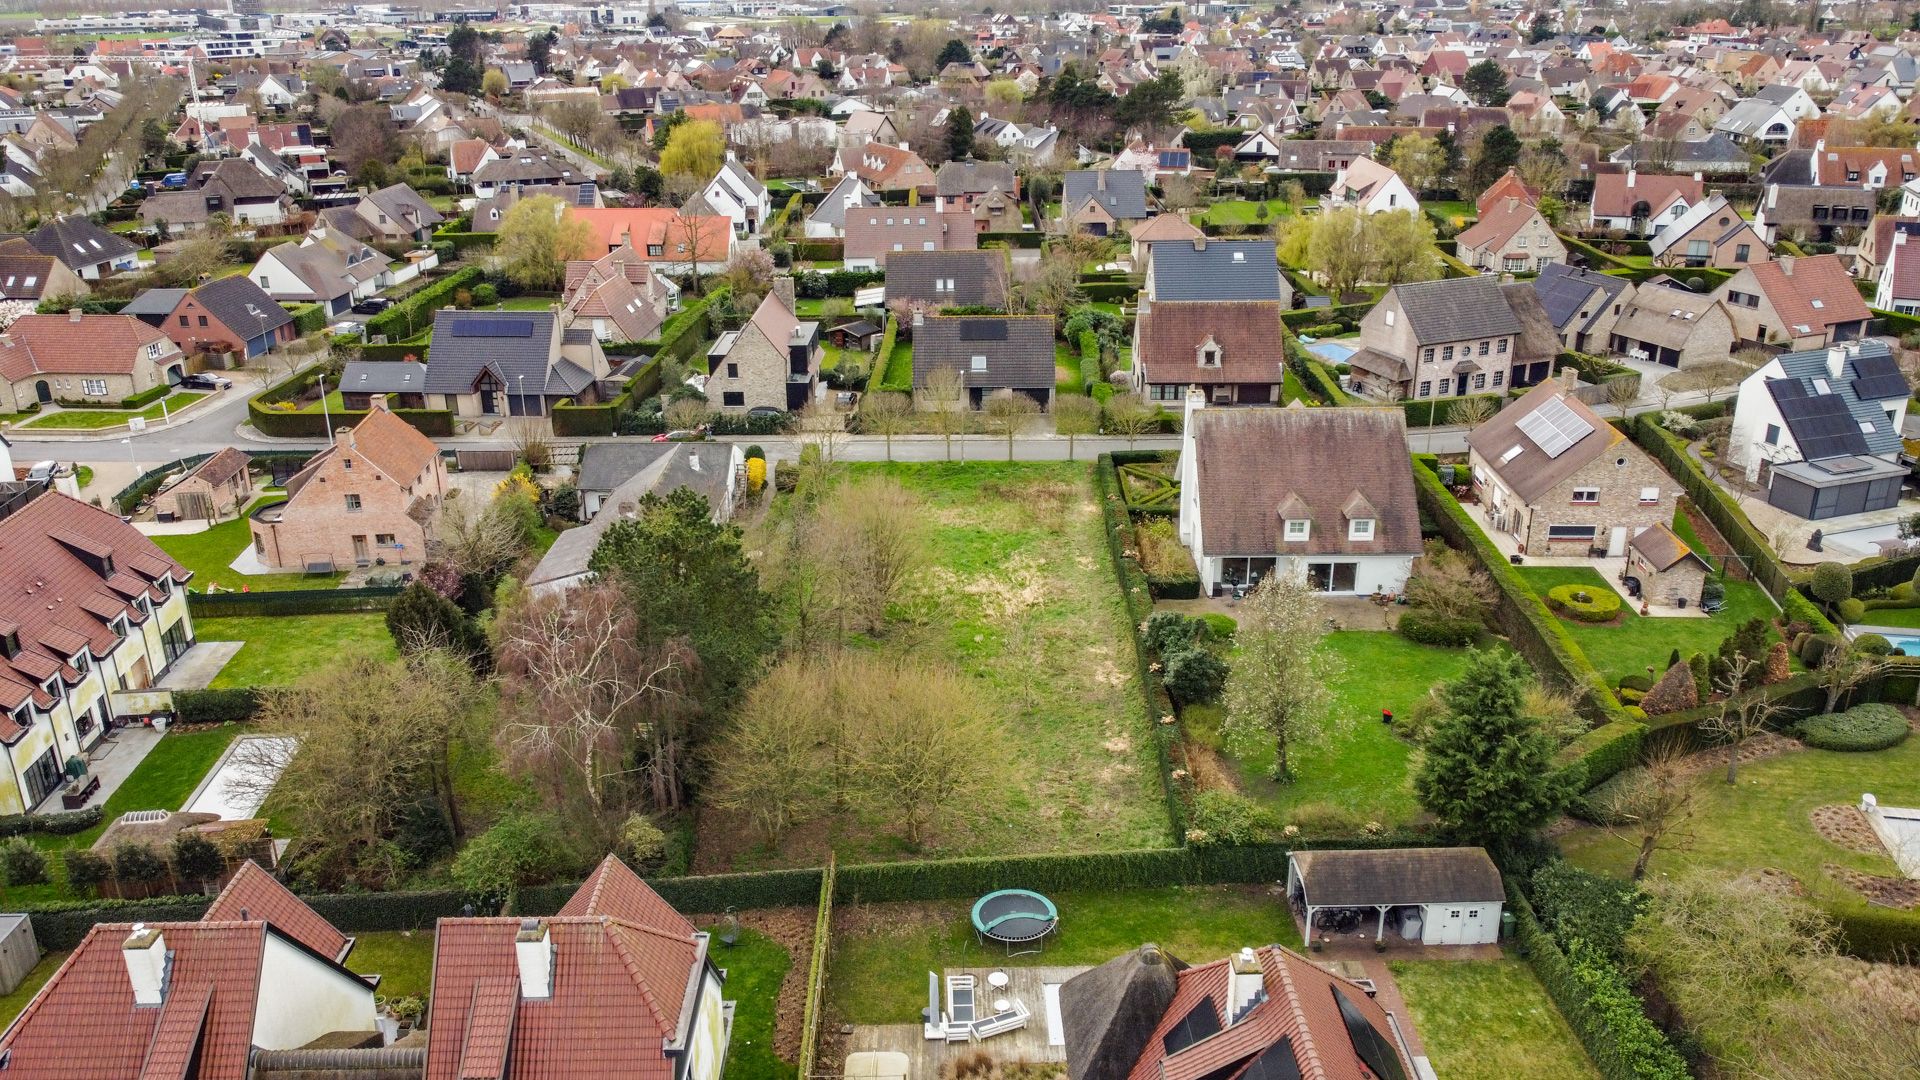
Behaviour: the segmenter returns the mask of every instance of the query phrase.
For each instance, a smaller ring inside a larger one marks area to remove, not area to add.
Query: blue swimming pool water
[[[1920,656],[1920,636],[1897,636],[1887,635],[1888,642],[1894,649],[1902,651],[1906,656]]]
[[[1307,346],[1308,350],[1336,364],[1346,362],[1357,351],[1354,347],[1337,342],[1323,341],[1313,343]]]

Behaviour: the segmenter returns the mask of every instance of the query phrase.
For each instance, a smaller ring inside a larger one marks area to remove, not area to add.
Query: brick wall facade
[[[1676,507],[1677,486],[1651,458],[1624,440],[1528,505],[1517,528],[1508,525],[1524,552],[1535,555],[1583,556],[1590,547],[1607,548],[1612,529],[1625,527],[1628,540],[1641,528],[1672,523]],[[1591,540],[1549,541],[1549,528],[1553,526],[1593,526],[1596,531]],[[1476,451],[1470,458],[1475,474],[1497,476]],[[1575,491],[1598,489],[1597,501],[1575,502]],[[1658,497],[1643,504],[1641,494],[1650,488]],[[1517,501],[1510,493],[1506,499],[1509,505]]]
[[[298,570],[311,563],[329,561],[341,568],[382,557],[388,564],[419,564],[425,559],[430,530],[408,513],[418,500],[435,506],[447,488],[444,466],[438,455],[406,485],[389,479],[347,443],[347,434],[337,436],[335,451],[319,464],[303,486],[284,505],[254,514],[251,527],[256,553],[262,562],[283,570]]]

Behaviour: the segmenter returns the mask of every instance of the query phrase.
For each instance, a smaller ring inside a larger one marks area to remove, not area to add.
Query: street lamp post
[[[524,393],[524,383],[525,375],[521,374],[517,376],[517,396],[521,415],[527,415]]]
[[[324,370],[322,370],[317,377],[323,414],[323,435],[329,439],[333,438],[330,420],[330,411],[327,404],[327,393],[325,389]]]

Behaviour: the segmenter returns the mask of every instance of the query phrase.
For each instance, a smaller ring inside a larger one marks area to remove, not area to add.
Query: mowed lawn
[[[1229,200],[1210,204],[1199,218],[1203,223],[1226,226],[1231,225],[1252,225],[1262,221],[1257,208],[1262,204],[1257,200]],[[1264,220],[1268,222],[1294,214],[1294,210],[1290,204],[1280,199],[1265,200],[1267,215]]]
[[[1593,624],[1564,619],[1560,620],[1594,665],[1613,684],[1626,675],[1646,675],[1649,667],[1663,672],[1674,648],[1679,650],[1683,660],[1697,652],[1712,653],[1746,621],[1755,617],[1770,620],[1778,613],[1763,591],[1754,582],[1726,580],[1725,609],[1708,619],[1642,617],[1623,600],[1621,620],[1612,624]],[[1522,567],[1520,573],[1543,599],[1549,588],[1564,584],[1574,584],[1611,592],[1611,588],[1598,572],[1588,567]]]
[[[150,421],[157,421],[207,396],[201,392],[178,392],[138,410],[126,409],[67,409],[35,419],[21,426],[25,428],[95,430],[126,424],[131,417],[137,416]]]
[[[725,998],[735,1003],[734,1025],[725,1063],[727,1080],[794,1080],[797,1070],[795,1063],[782,1060],[775,1052],[775,1019],[781,985],[794,961],[788,950],[774,940],[751,929],[739,930],[739,939],[731,946],[720,943],[721,926],[704,927],[712,936],[711,960],[726,969]]]
[[[1410,1012],[1412,1023],[1437,1074],[1450,1080],[1507,1080],[1514,1077],[1551,1077],[1568,1080],[1599,1076],[1565,1019],[1551,1002],[1538,978],[1523,960],[1458,960],[1395,960],[1388,964]]]
[[[1692,814],[1679,841],[1654,855],[1649,875],[1675,874],[1696,866],[1733,872],[1775,867],[1792,875],[1816,898],[1859,898],[1852,889],[1828,876],[1824,868],[1828,864],[1892,878],[1900,874],[1889,855],[1851,852],[1826,840],[1812,827],[1810,812],[1823,805],[1856,805],[1862,792],[1871,792],[1886,806],[1920,806],[1920,738],[1910,738],[1896,747],[1872,753],[1843,753],[1804,748],[1740,767],[1735,785],[1726,784],[1723,764],[1699,774]],[[1625,877],[1630,873],[1636,852],[1633,844],[1596,826],[1583,826],[1561,837],[1560,846],[1570,860],[1586,868]]]
[[[247,516],[243,516],[216,524],[199,533],[152,536],[155,543],[194,574],[191,588],[202,592],[217,583],[224,591],[278,591],[335,588],[343,576],[341,572],[311,575],[298,573],[243,575],[231,569],[232,562],[252,540]],[[248,507],[249,513],[270,500],[260,499]]]
[[[345,966],[361,975],[378,974],[382,977],[376,994],[386,998],[417,997],[425,1000],[430,988],[435,936],[430,930],[354,933],[355,944]]]
[[[927,972],[953,967],[1054,966],[1097,965],[1151,941],[1190,965],[1223,959],[1243,947],[1277,943],[1299,950],[1302,941],[1282,899],[1264,886],[1198,886],[1149,888],[1048,894],[1060,914],[1060,927],[1039,954],[1008,957],[1000,947],[979,943],[970,924],[971,901],[945,901],[923,904],[843,904],[836,908],[833,953],[828,986],[829,1021],[870,1024],[918,1022],[927,997]]]
[[[1239,758],[1242,790],[1283,814],[1309,804],[1329,804],[1356,815],[1360,820],[1392,825],[1409,822],[1420,812],[1411,787],[1409,761],[1413,748],[1380,720],[1383,708],[1405,714],[1436,684],[1457,677],[1465,666],[1469,650],[1422,645],[1389,631],[1338,631],[1327,636],[1331,647],[1343,658],[1346,670],[1335,686],[1335,712],[1352,722],[1345,736],[1327,744],[1293,753],[1291,781],[1278,784],[1268,777],[1275,756],[1270,742]]]
[[[350,652],[371,652],[384,658],[396,655],[382,612],[289,616],[208,617],[195,620],[196,639],[202,641],[241,641],[245,644],[212,681],[211,688],[292,685],[308,672],[331,665]]]

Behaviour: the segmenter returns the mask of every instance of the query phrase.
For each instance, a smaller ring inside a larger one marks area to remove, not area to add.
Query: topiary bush
[[[1837,605],[1853,596],[1853,574],[1850,568],[1838,562],[1825,562],[1816,566],[1809,581],[1809,590],[1815,598],[1830,606]]]
[[[1645,675],[1634,674],[1623,677],[1619,680],[1618,686],[1624,690],[1630,689],[1639,691],[1643,693],[1650,691],[1655,684],[1653,679]],[[1670,670],[1672,665],[1668,665]]]
[[[1675,665],[1669,669],[1639,703],[1649,716],[1678,712],[1696,707],[1700,701],[1694,673],[1688,665]]]
[[[1198,616],[1198,620],[1205,624],[1214,638],[1223,641],[1231,640],[1237,632],[1237,622],[1233,617],[1218,613],[1205,613]]]
[[[47,880],[47,858],[43,850],[25,837],[16,836],[0,844],[0,880],[10,887],[20,887],[44,884]]]
[[[1855,638],[1853,643],[1856,650],[1870,656],[1883,657],[1892,654],[1892,646],[1890,641],[1884,636],[1877,634],[1862,634]]]
[[[1477,639],[1482,629],[1482,623],[1475,619],[1456,618],[1423,609],[1411,609],[1402,614],[1396,626],[1397,632],[1410,640],[1427,645],[1454,647],[1470,645]]]
[[[1577,621],[1592,623],[1609,622],[1619,614],[1622,604],[1619,594],[1608,588],[1568,584],[1549,588],[1546,598],[1548,606],[1557,613]]]
[[[1181,704],[1209,702],[1216,698],[1224,686],[1228,672],[1228,665],[1210,649],[1201,644],[1188,644],[1163,654],[1163,680],[1168,692]]]
[[[1803,720],[1796,726],[1795,733],[1808,747],[1843,752],[1868,752],[1886,749],[1898,744],[1908,736],[1910,728],[1906,719],[1894,706],[1878,703],[1867,703],[1839,713],[1817,715]]]
[[[1839,640],[1835,635],[1821,633],[1809,635],[1802,646],[1800,657],[1804,665],[1811,669],[1820,667],[1827,654],[1839,644]]]

